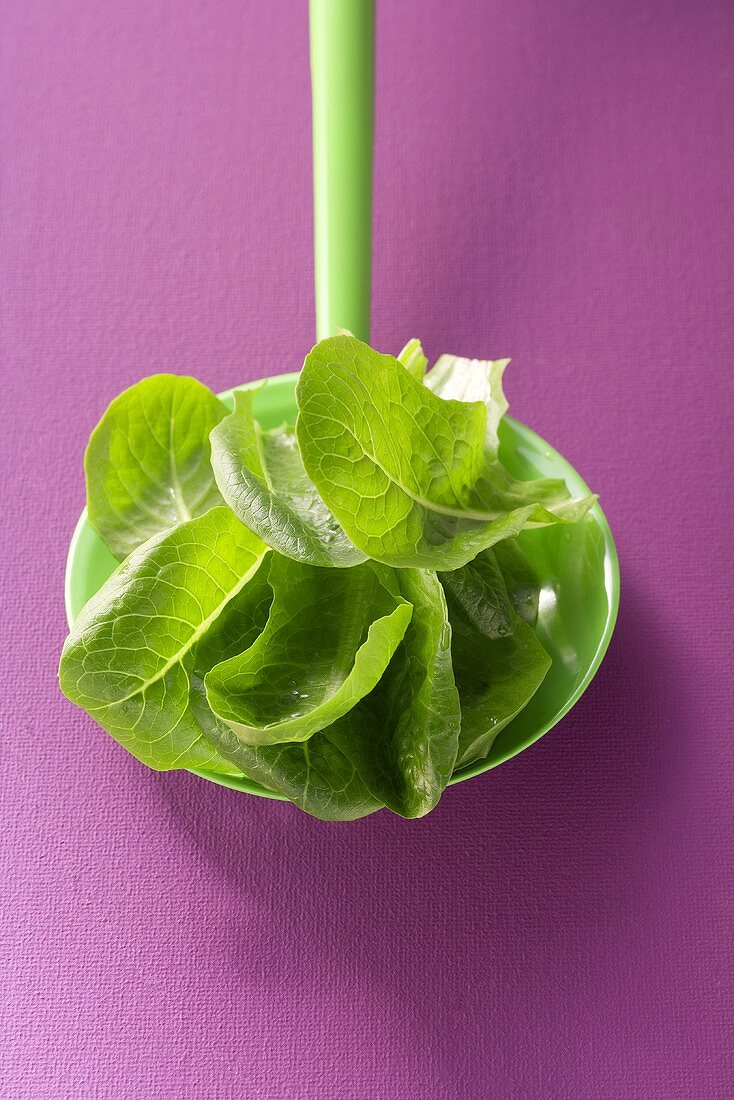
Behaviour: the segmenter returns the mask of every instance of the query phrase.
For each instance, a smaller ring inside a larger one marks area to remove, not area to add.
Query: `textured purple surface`
[[[152,775],[58,696],[54,671],[64,632],[62,585],[66,545],[82,502],[82,445],[110,397],[156,369],[195,373],[214,388],[297,367],[313,336],[306,3],[227,0],[4,0],[2,120],[4,187],[0,218],[4,344],[0,455],[4,493],[0,585],[4,634],[2,718],[3,985],[4,1097],[511,1098],[725,1098],[734,1087],[730,1069],[732,842],[730,518],[734,218],[732,214],[734,13],[729,0],[485,0],[383,4],[379,17],[374,342],[389,350],[418,333],[428,350],[515,357],[508,381],[513,411],[559,447],[599,491],[618,540],[625,584],[618,632],[598,679],[571,716],[536,747],[490,775],[450,790],[429,819],[408,825],[383,813],[356,825],[318,825],[287,806],[226,792],[185,774]]]

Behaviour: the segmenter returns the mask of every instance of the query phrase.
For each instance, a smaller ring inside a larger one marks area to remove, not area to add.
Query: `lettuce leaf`
[[[460,720],[459,701],[452,670],[450,647],[451,634],[442,587],[433,573],[401,569],[396,578],[402,595],[412,606],[412,617],[393,657],[375,689],[338,721],[302,742],[257,746],[234,742],[220,727],[212,733],[213,743],[249,777],[282,794],[312,816],[326,820],[354,820],[385,806],[405,817],[421,817],[434,807],[451,775],[457,751]]]
[[[537,620],[541,580],[514,538],[498,543],[492,551],[501,572],[505,586],[515,612],[534,628]]]
[[[515,611],[496,553],[488,549],[461,569],[440,574],[440,579],[445,591],[452,630],[452,660],[461,706],[461,725],[456,766],[461,767],[487,756],[497,735],[524,707],[538,688],[546,674],[551,662],[529,623]],[[521,570],[522,555],[517,547],[507,555],[504,542],[502,556],[511,562],[516,574]],[[528,601],[526,592],[521,598]]]
[[[413,338],[405,345],[397,357],[398,361],[407,369],[411,376],[419,381],[423,380],[428,363],[428,361],[423,351],[421,343],[418,339]]]
[[[463,566],[482,550],[519,533],[525,526],[574,521],[582,516],[594,500],[572,501],[563,482],[547,480],[520,482],[508,475],[491,444],[491,422],[485,402],[444,399],[416,380],[397,359],[378,353],[353,337],[341,336],[321,341],[306,358],[297,387],[299,409],[296,431],[305,470],[353,544],[370,558],[395,566],[447,570]]]
[[[402,594],[412,604],[413,614],[405,636],[387,670],[373,693],[328,731],[331,741],[353,760],[360,777],[372,795],[398,815],[408,818],[422,817],[434,808],[451,776],[456,758],[461,720],[458,694],[452,666],[451,634],[446,603],[437,576],[429,571],[406,569],[397,571]]]
[[[210,459],[210,431],[227,415],[227,408],[212,392],[194,378],[162,374],[149,377],[126,390],[112,401],[90,438],[85,457],[88,514],[91,523],[119,561],[151,537],[181,522],[194,518],[223,503],[214,479]]]
[[[499,448],[498,430],[500,421],[508,409],[508,404],[503,391],[502,382],[504,371],[511,360],[503,359],[494,361],[471,359],[442,354],[425,379],[425,384],[436,395],[446,400],[455,400],[467,402],[479,402],[485,405],[487,415],[485,433],[485,458],[497,456]]]
[[[288,741],[303,741],[340,718],[376,686],[406,630],[413,608],[401,595],[392,571],[371,561],[348,570],[315,568],[275,554],[270,565],[269,582],[273,590],[273,602],[265,629],[249,649],[214,666],[205,678],[206,693],[211,710],[245,743],[265,745]]]
[[[251,390],[235,394],[235,411],[224,419],[211,433],[212,461],[215,478],[224,499],[241,521],[281,554],[315,566],[349,567],[365,561],[365,555],[352,545],[337,521],[322,500],[303,467],[295,435],[284,427],[266,431],[254,419]]]
[[[61,689],[70,700],[83,708],[110,734],[140,760],[156,770],[194,767],[231,773],[239,770],[212,748],[192,699],[192,677],[195,671],[197,649],[229,604],[257,572],[269,549],[223,506],[156,536],[132,553],[83,609],[63,647],[59,673]]]

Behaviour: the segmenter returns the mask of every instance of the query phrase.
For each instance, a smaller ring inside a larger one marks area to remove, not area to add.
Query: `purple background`
[[[380,7],[376,176],[374,343],[391,350],[416,333],[430,352],[515,357],[508,384],[513,411],[556,445],[599,491],[619,543],[624,594],[617,634],[599,677],[572,715],[537,746],[492,774],[450,790],[430,818],[410,825],[383,813],[355,825],[318,825],[292,808],[221,790],[187,774],[153,775],[58,695],[55,667],[65,631],[61,591],[67,542],[83,501],[82,450],[91,427],[117,391],[154,370],[194,373],[215,389],[298,366],[313,338],[307,4],[293,0],[6,0],[3,8],[2,393],[2,625],[3,886],[3,1096],[36,1097],[674,1098],[731,1096],[732,745],[731,740],[731,477],[734,11],[729,0],[477,0],[385,3]]]

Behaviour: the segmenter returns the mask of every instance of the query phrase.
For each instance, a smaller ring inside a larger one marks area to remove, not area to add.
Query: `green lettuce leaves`
[[[412,608],[400,595],[393,571],[371,562],[346,570],[325,569],[297,564],[281,556],[272,557],[269,580],[274,598],[264,631],[249,649],[214,667],[206,677],[207,698],[212,709],[245,743],[262,744],[305,740],[341,717],[377,685],[410,621]]]
[[[282,554],[302,562],[317,566],[350,567],[366,560],[366,556],[354,547],[319,495],[304,469],[294,433],[284,427],[264,431],[253,416],[252,391],[241,391],[235,394],[235,411],[224,419],[211,433],[212,465],[217,483],[224,499],[237,516],[266,542]]]
[[[452,633],[452,661],[461,704],[461,727],[456,766],[461,767],[487,756],[497,735],[527,703],[540,685],[550,665],[550,659],[536,637],[532,628],[514,607],[497,556],[488,549],[462,569],[440,575],[445,590]]]
[[[326,820],[350,820],[370,814],[384,805],[403,817],[422,817],[434,807],[452,774],[457,752],[461,716],[450,653],[451,634],[445,598],[435,574],[405,569],[394,573],[395,581],[413,614],[386,670],[375,688],[341,719],[302,742],[285,742],[264,746],[244,743],[233,748],[231,738],[221,731],[213,738],[220,750],[239,763],[243,772],[263,785],[282,794],[311,815]]]
[[[116,397],[91,435],[85,456],[88,510],[90,521],[119,561],[142,543],[176,523],[197,517],[222,502],[211,467],[209,434],[228,412],[222,402],[196,379],[162,374],[145,379]]]
[[[498,414],[487,402],[442,397],[420,381],[396,359],[376,352],[353,337],[340,336],[321,341],[306,358],[297,387],[299,410],[296,431],[305,470],[353,544],[370,558],[395,566],[447,570],[463,566],[483,550],[531,525],[576,521],[584,515],[594,498],[573,502],[562,481],[519,482],[512,478],[499,460],[492,425]],[[439,389],[451,390],[450,377],[466,361],[456,360],[440,370]],[[492,386],[486,386],[491,403]]]
[[[583,516],[594,498],[574,500],[559,480],[517,481],[502,464],[499,429],[507,407],[501,383],[507,362],[441,356],[431,371],[419,340],[410,340],[394,359],[345,334],[321,342],[308,354],[297,385],[297,423],[264,430],[253,415],[252,390],[236,392],[233,412],[197,380],[158,374],[116,397],[92,434],[85,459],[89,519],[121,564],[80,614],[64,646],[59,670],[61,690],[138,759],[157,771],[186,767],[231,781],[242,776],[288,799],[316,819],[349,821],[385,808],[407,819],[429,814],[457,770],[487,757],[495,739],[535,693],[551,664],[534,631],[540,584],[513,538],[527,527],[572,523]]]
[[[193,766],[232,773],[238,769],[221,760],[207,739],[190,697],[196,647],[216,624],[229,603],[256,573],[268,548],[239,522],[228,509],[220,507],[152,538],[125,560],[80,614],[62,652],[59,675],[62,691],[91,715],[111,735],[148,766],[160,770]]]
[[[413,608],[412,617],[402,642],[374,693],[329,731],[332,742],[354,761],[364,784],[374,797],[398,815],[409,818],[422,817],[434,807],[451,776],[456,759],[461,718],[458,693],[452,668],[451,639],[447,606],[436,575],[428,571],[408,569],[395,571],[404,595]]]

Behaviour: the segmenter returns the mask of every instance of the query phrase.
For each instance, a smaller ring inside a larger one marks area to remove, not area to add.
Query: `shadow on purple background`
[[[557,0],[383,3],[379,16],[374,343],[389,351],[418,334],[429,351],[514,357],[507,379],[512,411],[560,449],[600,493],[619,545],[624,588],[618,630],[598,678],[574,712],[535,747],[490,774],[450,790],[429,819],[406,824],[383,813],[355,825],[319,825],[289,807],[220,790],[191,776],[149,774],[59,696],[54,674],[63,638],[62,579],[67,544],[83,500],[81,454],[92,425],[118,390],[157,369],[196,374],[215,389],[296,367],[313,339],[306,6],[298,1],[184,0],[62,0],[6,3],[0,125],[5,166],[0,221],[3,392],[0,467],[3,477],[0,594],[5,629],[0,717],[3,778],[0,869],[8,900],[0,918],[3,1097],[207,1097],[507,1100],[727,1100],[734,1090],[731,1068],[732,737],[731,466],[734,117],[731,110],[734,13],[728,0]]]

